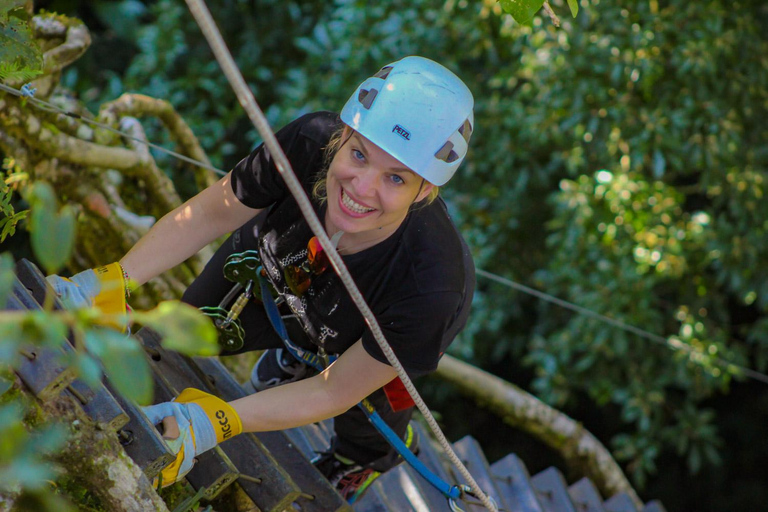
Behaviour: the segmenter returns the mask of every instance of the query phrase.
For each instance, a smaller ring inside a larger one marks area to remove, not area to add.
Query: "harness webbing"
[[[423,464],[413,453],[402,440],[381,417],[369,401],[365,399],[357,404],[371,423],[404,460],[410,464],[417,472],[449,499],[460,499],[462,494],[461,488],[457,486],[448,484]],[[287,350],[297,359],[321,372],[325,369],[324,360],[316,354],[295,345],[288,335],[286,327],[275,301],[269,289],[270,285],[259,268],[256,273],[259,277],[259,281],[262,301],[269,320],[276,332],[282,340]],[[337,356],[328,356],[328,365],[335,360]]]

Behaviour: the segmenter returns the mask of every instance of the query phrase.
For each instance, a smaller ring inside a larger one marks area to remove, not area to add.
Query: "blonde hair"
[[[333,132],[328,143],[324,149],[324,165],[322,170],[319,174],[312,188],[313,197],[322,204],[327,201],[327,174],[330,164],[335,156],[352,135],[353,130],[345,124],[341,123],[340,127]],[[439,186],[433,186],[427,197],[418,203],[414,203],[411,207],[424,206],[431,204],[439,195]],[[344,133],[349,129],[349,133],[345,138]]]

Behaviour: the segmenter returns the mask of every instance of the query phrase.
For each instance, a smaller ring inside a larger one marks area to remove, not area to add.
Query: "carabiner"
[[[463,499],[463,495],[467,495],[477,499],[477,497],[470,487],[467,485],[456,485],[452,488],[455,488],[459,490],[461,494],[459,499]],[[456,498],[449,498],[448,501],[451,512],[467,512],[459,506]],[[488,498],[496,510],[500,510],[499,509],[498,505],[494,498],[489,495],[488,494]],[[482,503],[478,503],[478,505],[482,506]]]

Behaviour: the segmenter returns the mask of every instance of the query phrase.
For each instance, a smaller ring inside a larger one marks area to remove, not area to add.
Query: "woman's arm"
[[[368,355],[362,345],[362,341],[358,341],[322,373],[311,378],[264,391],[230,402],[240,417],[243,425],[243,431],[250,432],[281,430],[305,425],[339,415],[354,406],[364,398],[397,377],[396,371],[390,366],[380,362]]]
[[[220,236],[236,229],[258,214],[261,210],[248,207],[241,203],[234,194],[230,181],[231,172],[223,178],[163,217],[137,243],[119,262],[137,285],[141,285],[154,277],[184,261],[196,253],[203,247]]]

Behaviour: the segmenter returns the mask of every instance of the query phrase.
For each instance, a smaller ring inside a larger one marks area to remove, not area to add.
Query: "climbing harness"
[[[249,250],[231,255],[226,259],[223,271],[226,278],[235,283],[232,289],[217,307],[206,307],[200,308],[205,314],[212,317],[219,333],[219,344],[226,350],[237,350],[243,346],[244,333],[238,318],[248,300],[255,298],[252,293],[254,282],[258,282],[262,302],[270,322],[275,331],[293,357],[320,372],[337,359],[336,355],[327,354],[321,346],[317,354],[299,347],[290,339],[276,300],[277,293],[269,282],[261,265],[258,250]],[[365,398],[358,405],[375,428],[406,462],[428,482],[446,496],[452,511],[463,512],[457,502],[467,496],[475,496],[470,487],[463,485],[450,485],[433,472],[413,454],[404,442],[379,415],[375,407]],[[232,307],[228,310],[223,308],[239,293],[240,294]]]

